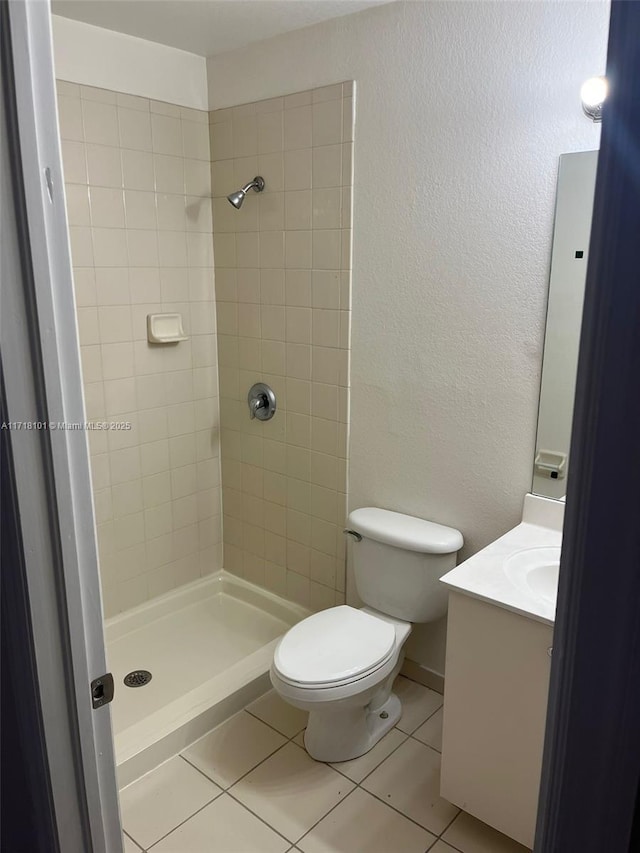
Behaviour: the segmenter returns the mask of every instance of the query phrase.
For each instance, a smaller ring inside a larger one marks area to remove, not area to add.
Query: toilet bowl
[[[404,657],[402,648],[411,631],[410,624],[366,608],[356,609],[346,604],[313,614],[286,633],[276,648],[270,674],[273,687],[289,703],[310,713],[308,725],[304,736],[305,748],[314,759],[327,762],[343,761],[358,757],[371,749],[380,738],[397,723],[401,715],[400,701],[391,691]]]
[[[305,748],[314,759],[326,762],[338,762],[353,759],[369,751],[400,719],[402,711],[400,700],[392,691],[393,682],[400,670],[404,657],[403,646],[411,631],[411,622],[427,622],[441,617],[446,611],[446,598],[438,584],[439,578],[455,565],[455,555],[464,542],[458,530],[378,508],[362,508],[350,513],[348,533],[353,534],[352,562],[357,591],[365,606],[359,609],[348,605],[341,605],[316,613],[297,624],[284,635],[276,647],[270,673],[271,681],[277,693],[294,706],[310,713],[304,737]]]

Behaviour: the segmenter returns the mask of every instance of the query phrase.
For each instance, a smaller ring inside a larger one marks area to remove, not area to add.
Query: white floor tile
[[[398,696],[402,704],[402,716],[396,727],[410,735],[439,708],[443,705],[443,696],[429,688],[403,677],[399,676],[395,681],[393,690]]]
[[[528,849],[468,814],[462,811],[461,813],[443,835],[443,839],[463,853],[528,853]]]
[[[414,732],[413,736],[419,740],[440,752],[442,751],[443,708],[441,708],[435,713]]]
[[[440,755],[435,751],[413,739],[409,738],[372,773],[362,784],[364,788],[377,796],[438,836],[456,815],[459,809],[440,797]]]
[[[136,844],[127,836],[123,834],[123,845],[124,853],[141,853],[141,848]]]
[[[145,848],[156,842],[220,793],[221,789],[180,757],[176,756],[122,790],[120,796],[123,828],[138,844]]]
[[[234,783],[263,760],[287,742],[286,738],[244,711],[231,718],[196,742],[182,753],[187,759],[220,786],[226,788]]]
[[[271,690],[247,707],[247,710],[289,738],[293,737],[306,727],[308,714],[302,710],[298,709],[282,700],[275,691]]]
[[[154,853],[211,853],[215,851],[222,853],[284,853],[290,849],[290,844],[228,795],[223,794],[167,836],[153,848]]]
[[[303,838],[298,843],[298,847],[305,853],[371,853],[388,853],[395,850],[404,853],[423,853],[436,838],[431,834],[361,789],[356,789]]]
[[[370,751],[355,759],[344,762],[334,763],[330,765],[358,784],[407,738],[406,734],[395,729],[391,729]]]
[[[327,765],[312,760],[305,751],[292,743],[288,743],[230,789],[230,793],[292,842],[297,842],[308,830],[353,789],[353,783]]]

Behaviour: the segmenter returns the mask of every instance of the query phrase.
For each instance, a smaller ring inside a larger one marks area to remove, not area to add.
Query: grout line
[[[432,851],[438,843],[442,841],[442,843],[447,844],[449,843],[442,840],[441,836],[438,836],[427,850],[425,853],[429,853],[429,851]],[[458,851],[457,848],[455,848],[451,847],[451,849],[456,851],[456,853],[463,853],[462,851]],[[452,845],[447,845],[450,846]]]
[[[436,836],[436,840],[440,839],[443,832],[444,834],[460,814],[460,808],[452,819],[439,834],[418,822],[389,802],[361,785],[392,756],[400,747],[404,745],[411,735],[407,735],[403,741],[375,768],[357,784],[364,792],[369,794],[381,802],[394,810],[408,820],[431,834]],[[440,753],[432,747],[414,738],[414,740],[422,746],[432,750],[441,757]]]
[[[394,729],[403,735],[403,740],[374,767],[357,782],[349,777],[338,768],[332,765],[328,765],[343,775],[359,787],[370,775],[380,768],[382,764],[402,746],[410,736],[394,727]],[[368,753],[364,753],[365,756]]]
[[[322,762],[323,763],[335,770],[358,786],[376,770],[401,746],[405,743],[407,739],[412,738],[424,746],[428,746],[436,752],[441,755],[441,752],[429,744],[427,744],[414,737],[415,731],[416,731],[442,709],[443,705],[441,705],[436,709],[417,726],[413,733],[410,734],[398,728],[396,724],[392,729],[398,731],[403,737],[403,740],[370,771],[358,782],[356,782],[339,768],[330,763]],[[306,729],[306,726],[291,737],[287,738],[290,742],[294,742],[294,739],[302,732]],[[260,718],[257,715],[245,708],[250,714],[266,724],[267,725],[271,725]],[[283,734],[272,726],[269,726],[280,734]],[[335,762],[338,764],[341,762]]]
[[[286,746],[287,746],[290,741],[289,741],[279,746],[247,771],[226,787],[222,786],[197,767],[187,758],[183,755],[179,754],[181,758],[205,777],[209,781],[215,784],[225,792],[229,792],[230,789],[242,780],[275,754]]]
[[[413,736],[418,729],[427,722],[437,713],[445,706],[442,704],[437,708],[417,725],[411,732],[403,732],[409,736]],[[394,727],[401,731],[405,731],[402,729],[400,729],[398,725]]]
[[[326,817],[340,805],[343,803],[359,788],[366,794],[370,795],[385,805],[391,808],[407,820],[413,823],[421,829],[427,832],[435,837],[434,844],[440,839],[439,835],[421,824],[397,808],[361,786],[361,783],[356,783],[343,774],[344,778],[353,783],[355,787],[310,828],[296,843],[296,844],[305,837]],[[376,770],[395,752],[408,740],[409,736],[407,735],[402,742],[369,773],[360,781],[362,782]],[[330,764],[324,764],[331,769],[335,769]],[[447,830],[451,824],[448,824],[443,831]],[[451,822],[457,818],[459,811]]]
[[[354,785],[353,789],[336,803],[331,809],[324,814],[301,836],[294,842],[293,842],[246,805],[233,794],[230,789],[254,770],[286,745],[284,744],[273,753],[266,757],[245,774],[233,783],[227,788],[222,788],[221,792],[199,809],[183,821],[178,824],[162,837],[149,846],[149,850],[209,805],[224,793],[228,795],[236,802],[248,811],[274,832],[281,837],[288,843],[293,843],[294,847],[314,829],[315,829],[320,822],[339,806],[343,803],[359,788],[385,805],[391,808],[407,820],[413,823],[424,831],[429,832],[432,836],[437,834],[416,821],[391,804],[383,800],[375,794],[361,787],[361,785],[348,778],[344,774],[340,774],[344,779]],[[184,756],[180,755],[182,759],[196,770],[209,781],[214,782],[206,774],[194,765]],[[434,840],[434,844],[438,841],[460,814],[460,810],[451,821]],[[381,766],[387,758],[403,744],[399,744],[374,770]],[[320,761],[329,769],[334,769],[330,765]],[[401,743],[405,743],[409,736],[407,736]],[[428,851],[433,845],[429,845]],[[363,781],[369,777],[364,777]]]
[[[462,812],[462,810],[458,808],[458,812],[455,816],[447,825],[440,834],[439,836],[443,841],[442,837],[449,829],[458,818]],[[447,841],[446,843],[450,844],[450,846],[454,846]],[[453,849],[458,849],[457,847]]]
[[[252,711],[247,708],[242,709],[253,717],[258,720],[289,741],[298,736],[306,727],[304,726],[292,736],[288,736],[260,717],[256,713]]]
[[[293,843],[296,845],[309,835],[323,820],[343,803],[357,790],[358,786],[350,780],[347,781],[351,781],[354,786],[352,790],[342,798],[321,817],[299,838]]]
[[[189,749],[215,731],[228,723],[232,719],[245,713],[245,712],[274,731],[276,733],[287,740],[287,741],[291,739],[257,716],[245,707],[236,712],[229,717],[218,724],[191,743],[184,747],[183,751],[178,753],[177,754],[184,758],[184,752]],[[191,765],[193,763],[185,758]],[[211,781],[216,782],[212,778]]]
[[[231,784],[227,790],[228,791],[237,784],[244,779],[266,761],[275,755],[279,751],[283,749],[292,742],[289,740],[260,761],[253,767]],[[292,745],[297,746],[296,743]]]
[[[440,754],[441,756],[442,752],[432,745],[420,740],[419,738],[415,737],[415,734],[419,728],[420,728],[424,725],[435,716],[438,712],[442,710],[444,706],[442,705],[437,709],[418,726],[413,733],[408,736],[422,744],[428,746],[439,754]]]
[[[364,792],[372,796],[380,802],[387,806],[395,811],[407,820],[413,823],[417,826],[435,836],[437,841],[442,836],[439,834],[420,823],[402,811],[391,803],[381,798],[381,797],[365,788],[361,788]],[[442,832],[446,831],[450,825],[449,823]],[[454,816],[457,817],[460,811]]]
[[[453,850],[457,852],[455,853],[465,853],[459,848],[454,846],[451,842],[446,840],[441,837],[443,836],[439,836],[438,841],[441,841],[449,846]]]
[[[442,703],[439,707],[428,716],[418,727],[419,728],[427,722],[440,711],[444,709],[444,703]]]
[[[230,790],[258,767],[290,743],[299,749],[298,745],[293,743],[293,739],[289,739],[288,741],[262,760],[252,768],[240,777],[227,788],[222,790],[239,804],[252,814],[273,831],[289,843],[295,845],[314,828],[322,820],[351,794],[359,786],[355,782],[342,774],[339,775],[354,786],[351,791],[337,802],[329,811],[324,814],[301,836],[297,840],[293,842],[274,827],[258,814],[251,809]],[[335,769],[323,762],[318,762],[331,770]],[[188,764],[192,763],[182,755],[181,756]],[[210,778],[200,771],[207,779]]]
[[[226,792],[229,797],[268,827],[270,829],[283,839],[289,844],[295,845],[298,842],[293,842],[274,827],[258,814],[251,809],[228,790]]]
[[[420,828],[435,836],[434,845],[439,840],[461,813],[460,809],[452,819],[445,827],[440,834],[436,833],[419,823],[401,810],[372,792],[362,787],[362,783],[367,779],[387,761],[408,739],[414,737],[394,727],[403,736],[403,740],[375,767],[358,782],[356,782],[345,774],[332,765],[325,762],[318,762],[325,764],[326,767],[333,769],[350,782],[355,785],[354,789],[342,799],[311,827],[301,838],[303,838],[313,829],[329,814],[343,802],[358,788],[369,794],[382,803],[391,808],[403,817],[413,823]],[[441,757],[441,753],[433,747],[420,741],[416,738],[412,738],[422,746],[432,750]],[[416,728],[416,730],[443,707],[440,706]],[[289,738],[289,742],[293,742],[293,738]]]
[[[175,826],[168,832],[160,838],[155,841],[152,845],[145,849],[149,851],[177,829],[182,826],[202,811],[216,799],[224,793],[222,791],[197,810]]]
[[[407,740],[413,736],[394,727],[403,737],[402,741],[378,764],[358,782],[356,782],[330,764],[323,762],[317,762],[334,771],[354,786],[351,791],[342,798],[328,811],[324,814],[299,838],[294,843],[230,792],[232,788],[261,765],[290,743],[297,747],[293,740],[300,735],[300,731],[260,761],[226,788],[211,778],[181,753],[177,753],[185,762],[210,782],[222,790],[203,806],[173,828],[150,846],[149,850],[225,793],[288,843],[295,845],[291,849],[296,850],[295,846],[314,829],[320,822],[345,801],[359,788],[376,799],[383,804],[391,808],[404,818],[413,823],[424,831],[436,836],[435,844],[449,828],[459,815],[460,809],[444,830],[438,835],[374,793],[362,787],[362,783],[384,764]],[[288,737],[245,708],[237,714],[245,711],[283,737]],[[436,749],[413,737],[416,742],[440,755]],[[441,709],[441,705],[414,730],[416,730]],[[135,844],[136,840],[129,836]],[[426,849],[431,849],[433,845]]]
[[[138,848],[143,852],[141,853],[146,853],[146,850],[140,845],[138,843],[130,834],[123,829],[122,828],[122,833]]]
[[[412,737],[414,736],[408,736],[411,738],[424,746],[428,746],[428,747],[436,752],[441,756],[442,754],[441,750],[439,750],[431,744],[429,744],[417,738]]]
[[[226,790],[225,788],[216,782],[203,771],[181,753],[177,755],[189,765],[189,766],[195,770],[212,784],[216,785],[216,787],[220,788],[222,793]]]

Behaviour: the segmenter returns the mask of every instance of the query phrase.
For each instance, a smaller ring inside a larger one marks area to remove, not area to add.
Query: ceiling
[[[384,3],[390,0],[52,0],[52,12],[58,15],[174,47],[204,56],[226,52],[272,36],[359,11],[366,8]]]

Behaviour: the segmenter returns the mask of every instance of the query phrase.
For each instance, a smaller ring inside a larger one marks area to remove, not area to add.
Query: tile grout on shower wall
[[[58,101],[87,416],[92,420],[132,424],[129,430],[92,431],[89,435],[102,586],[106,617],[125,610],[221,567],[221,496],[219,450],[219,419],[212,238],[208,112],[58,81]],[[147,342],[146,315],[158,312],[181,312],[188,340],[167,346],[152,346]]]
[[[346,83],[210,113],[58,81],[59,109],[87,409],[89,418],[131,421],[131,431],[89,435],[106,616],[113,615],[222,566],[221,497],[224,492],[225,568],[315,610],[344,601],[345,569],[343,531],[346,510],[353,130],[353,83]],[[146,343],[145,314],[157,311],[181,311],[190,340],[166,350]],[[268,380],[278,395],[279,412],[270,424],[249,421],[245,398],[250,383]],[[223,196],[262,171],[266,190],[236,212]]]
[[[350,325],[352,167],[354,120],[351,82],[210,112],[216,301],[218,335],[225,568],[314,610],[343,602],[345,589],[345,545],[343,533],[346,511]],[[250,420],[245,395],[255,381],[267,382],[277,394],[278,409],[272,421]],[[262,194],[249,193],[240,211],[230,205],[225,196],[260,174],[266,182]]]

